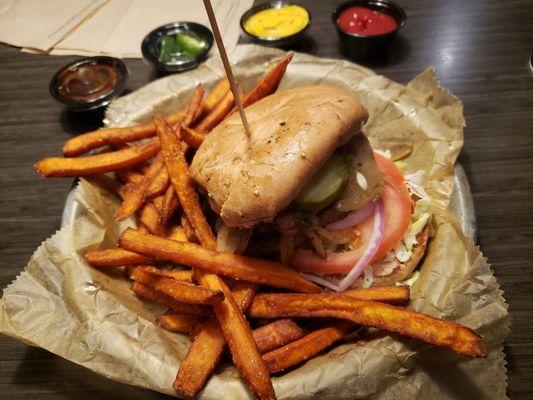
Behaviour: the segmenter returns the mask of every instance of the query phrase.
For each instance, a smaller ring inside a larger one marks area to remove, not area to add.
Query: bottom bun
[[[388,266],[386,275],[380,275],[375,272],[374,273],[372,286],[388,286],[407,279],[416,268],[423,257],[426,249],[429,237],[429,227],[427,224],[422,231],[420,231],[416,237],[417,243],[413,246],[411,258],[404,263],[401,262],[396,259],[392,269]]]

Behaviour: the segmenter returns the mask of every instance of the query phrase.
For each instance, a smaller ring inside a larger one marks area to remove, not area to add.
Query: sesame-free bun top
[[[344,90],[330,86],[303,86],[275,93],[246,108],[246,116],[250,126],[251,136],[247,137],[238,113],[233,114],[211,131],[197,151],[191,165],[191,172],[194,179],[208,194],[211,206],[229,227],[250,227],[260,222],[271,222],[278,212],[288,206],[337,148],[343,145],[353,136],[358,133],[368,117],[367,112],[357,98]]]

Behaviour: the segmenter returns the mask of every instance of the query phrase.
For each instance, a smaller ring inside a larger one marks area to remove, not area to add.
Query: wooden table
[[[509,394],[512,399],[531,399],[533,395],[533,93],[533,77],[527,69],[533,42],[533,4],[529,1],[468,1],[453,0],[425,2],[413,0],[402,0],[409,20],[392,49],[387,63],[372,68],[399,82],[405,82],[429,65],[434,65],[440,82],[463,100],[468,127],[465,131],[465,144],[460,160],[469,175],[476,206],[479,231],[479,244],[490,261],[505,292],[513,318],[512,332],[507,340],[506,349],[509,373]],[[98,118],[83,119],[68,113],[48,95],[48,80],[58,68],[77,57],[50,57],[20,53],[18,49],[0,45],[0,223],[2,227],[0,244],[0,286],[5,287],[21,272],[35,248],[58,229],[64,201],[72,182],[68,179],[43,179],[32,169],[32,164],[44,156],[59,155],[62,143],[71,136],[100,126]],[[0,399],[161,399],[165,396],[109,381],[87,370],[39,349],[35,349],[2,336],[0,340]],[[297,1],[307,6],[314,18],[309,37],[299,50],[322,56],[339,57],[336,34],[329,15],[336,2]],[[140,60],[127,60],[131,75],[128,86],[131,91],[139,88],[157,77],[150,67]]]

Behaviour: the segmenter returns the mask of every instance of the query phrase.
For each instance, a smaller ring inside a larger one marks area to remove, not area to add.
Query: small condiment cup
[[[308,9],[299,4],[297,4],[287,1],[278,0],[259,4],[246,11],[242,16],[240,20],[240,25],[243,32],[255,42],[267,46],[271,46],[275,47],[280,46],[285,46],[296,42],[303,38],[305,33],[311,24],[311,15]],[[291,5],[295,5],[302,8],[307,12],[308,18],[307,24],[300,30],[291,35],[280,37],[266,37],[254,35],[246,30],[244,26],[247,20],[256,14],[262,11],[273,8],[279,8]]]
[[[405,25],[407,17],[404,11],[400,6],[393,2],[388,0],[351,0],[342,4],[335,9],[332,14],[332,21],[336,28],[339,37],[341,52],[348,58],[355,61],[371,61],[385,58],[389,48],[399,30]],[[352,6],[356,6],[365,7],[388,15],[395,19],[397,26],[395,29],[389,32],[377,35],[367,35],[355,33],[350,33],[339,27],[338,18],[342,12]]]
[[[164,72],[179,72],[189,70],[197,67],[199,63],[205,59],[211,48],[214,41],[214,37],[210,29],[203,25],[193,22],[174,22],[159,27],[147,34],[143,40],[141,46],[143,57],[155,66],[157,70]],[[183,57],[179,57],[173,61],[162,61],[159,57],[163,37],[178,34],[185,34],[190,32],[205,41],[207,45],[204,50],[194,56],[183,55]]]
[[[63,67],[53,75],[49,84],[49,92],[56,100],[62,103],[71,111],[90,111],[107,106],[111,101],[119,96],[124,92],[126,80],[129,74],[127,67],[122,61],[116,58],[104,56],[97,56],[82,58],[68,64]]]

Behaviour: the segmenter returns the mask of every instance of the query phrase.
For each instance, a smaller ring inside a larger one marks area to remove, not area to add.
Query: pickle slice
[[[170,62],[175,53],[174,46],[174,41],[173,37],[169,36],[165,36],[161,38],[159,51],[158,58],[160,62]]]
[[[322,168],[316,173],[308,184],[304,188],[294,201],[296,208],[307,213],[316,213],[338,200],[344,189],[348,180],[348,165],[346,159],[340,154],[334,153]]]
[[[177,34],[162,37],[160,43],[160,48],[158,57],[160,62],[175,62],[182,58],[194,58],[204,50],[207,45],[206,42],[191,33],[184,33],[178,32]]]
[[[192,57],[196,56],[203,51],[206,46],[206,43],[200,39],[190,34],[184,33],[179,34],[175,35],[175,43],[177,48],[188,55]]]

